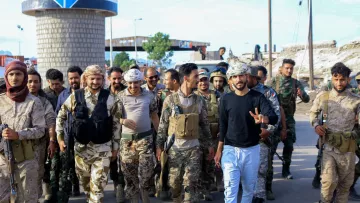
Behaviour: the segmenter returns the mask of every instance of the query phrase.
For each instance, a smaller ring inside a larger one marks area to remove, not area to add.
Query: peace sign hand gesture
[[[260,124],[263,123],[267,124],[269,121],[268,117],[261,114],[260,115],[257,108],[255,108],[255,114],[254,114],[250,111],[249,110],[250,115],[254,118],[256,124]]]

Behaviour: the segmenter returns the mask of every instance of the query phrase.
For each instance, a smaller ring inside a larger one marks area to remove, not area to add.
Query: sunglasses
[[[160,77],[157,75],[152,76],[148,77],[150,80],[157,79]]]
[[[221,67],[216,67],[213,72],[219,72],[219,70],[222,74],[226,75],[226,69]]]

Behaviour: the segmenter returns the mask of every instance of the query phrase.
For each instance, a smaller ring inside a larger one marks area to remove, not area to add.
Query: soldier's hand
[[[297,96],[301,97],[302,96],[302,92],[300,88],[297,88]]]
[[[214,152],[214,148],[213,147],[209,147],[208,150],[209,154],[208,155],[207,160],[210,161],[214,158],[215,153]]]
[[[220,165],[222,154],[222,152],[221,151],[217,151],[215,156],[214,159],[215,163],[218,168],[221,168],[221,163]]]
[[[115,160],[116,160],[118,152],[118,150],[113,150],[112,153],[111,162]]]
[[[19,138],[19,136],[17,132],[10,128],[7,128],[3,130],[2,135],[4,139],[9,140],[18,140]]]
[[[270,136],[270,132],[266,129],[265,128],[261,128],[261,133],[260,134],[261,140],[265,140],[266,139]]]
[[[60,149],[61,152],[65,152],[67,146],[66,146],[64,141],[63,140],[58,142]]]
[[[324,136],[326,132],[325,128],[323,126],[319,125],[315,127],[315,132],[320,136]]]
[[[56,146],[54,142],[52,141],[51,140],[48,147],[48,151],[49,157],[51,160],[55,154],[56,150]]]
[[[127,119],[123,119],[122,121],[122,125],[123,125],[128,128],[134,130],[136,130],[137,125],[136,124],[133,120]]]
[[[281,141],[284,141],[287,137],[287,130],[286,129],[282,129],[280,132],[280,137]]]
[[[161,98],[162,90],[158,90],[157,95],[158,98]]]
[[[156,157],[159,162],[161,160],[161,156],[162,150],[161,148],[156,148]]]

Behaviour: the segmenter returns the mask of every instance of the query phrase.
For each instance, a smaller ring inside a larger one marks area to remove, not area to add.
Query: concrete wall
[[[96,64],[102,66],[105,64],[105,56],[104,52],[105,48],[105,15],[89,10],[78,10],[74,9],[68,10],[64,9],[62,10],[51,10],[39,11],[36,13],[37,33],[38,71],[45,80],[45,74],[48,69],[53,68],[59,69],[64,75],[65,82],[67,83],[67,78],[66,71],[69,66],[76,65],[84,69],[89,65]]]

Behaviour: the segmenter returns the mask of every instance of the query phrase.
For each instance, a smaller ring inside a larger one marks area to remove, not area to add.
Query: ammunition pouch
[[[327,143],[336,148],[342,153],[351,152],[355,153],[355,152],[357,149],[357,142],[355,138],[356,134],[355,136],[352,132],[347,132],[343,133],[327,133],[326,135],[326,139]]]
[[[23,161],[28,160],[34,159],[35,155],[34,157],[33,141],[31,140],[15,140],[11,143],[15,161],[17,163],[19,163]]]
[[[210,131],[213,139],[216,139],[217,137],[217,135],[219,131],[219,124],[217,123],[210,123]]]
[[[173,116],[169,118],[170,123],[169,121],[168,135],[170,136],[175,133],[175,138],[186,139],[192,140],[193,139],[198,139],[199,129],[199,114],[191,113],[188,114],[181,114]]]

